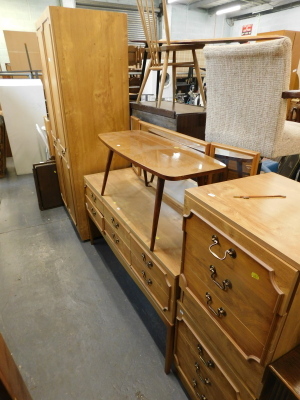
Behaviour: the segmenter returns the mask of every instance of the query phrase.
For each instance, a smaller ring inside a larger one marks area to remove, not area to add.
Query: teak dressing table
[[[109,149],[106,167],[101,194],[103,197],[113,155],[115,153],[122,156],[145,171],[149,172],[157,177],[157,182],[154,211],[150,247],[150,251],[154,250],[155,239],[163,194],[165,180],[176,181],[196,178],[199,186],[202,176],[209,176],[209,180],[212,175],[226,170],[226,165],[217,160],[178,142],[147,132],[139,130],[130,130],[118,132],[99,134],[99,138]]]

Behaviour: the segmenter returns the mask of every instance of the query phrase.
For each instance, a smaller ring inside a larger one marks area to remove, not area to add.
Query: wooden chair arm
[[[287,99],[292,99],[299,98],[300,100],[300,90],[290,90],[282,92],[282,98]]]

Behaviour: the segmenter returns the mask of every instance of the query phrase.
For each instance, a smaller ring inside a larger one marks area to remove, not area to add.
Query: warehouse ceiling
[[[237,5],[241,6],[240,10],[226,14],[227,18],[246,17],[252,16],[257,13],[263,14],[280,11],[298,6],[300,6],[300,1],[296,0],[235,0],[237,1],[229,0],[173,0],[174,3],[183,4],[187,4],[190,9],[197,9],[201,10],[206,11],[210,14],[214,14],[217,11],[221,9]]]
[[[240,10],[226,14],[226,17],[234,20],[242,19],[252,17],[258,14],[267,14],[293,8],[294,7],[300,6],[300,0],[167,0],[167,3],[178,4],[183,4],[189,7],[189,9],[201,10],[210,14],[214,14],[219,10],[233,6],[240,5]],[[136,9],[136,2],[133,0],[126,0],[126,6],[122,0],[108,0],[110,1],[102,0],[76,0],[76,7],[86,8],[111,7],[117,8]],[[162,0],[153,0],[158,8]]]

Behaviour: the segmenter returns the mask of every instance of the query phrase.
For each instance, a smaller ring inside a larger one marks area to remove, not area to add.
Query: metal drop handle
[[[228,288],[232,288],[232,285],[230,280],[226,279],[222,281],[222,284],[215,280],[216,274],[217,276],[216,269],[213,265],[210,265],[209,269],[211,273],[211,278],[213,281],[217,286],[219,288],[222,290],[226,291]]]
[[[206,396],[205,395],[201,395],[196,391],[197,385],[197,381],[194,379],[192,379],[192,385],[198,398],[202,400],[208,400]]]
[[[221,307],[218,308],[217,311],[213,310],[215,309],[211,307],[212,298],[210,294],[207,291],[205,296],[207,300],[207,304],[209,309],[217,316],[219,317],[226,316],[226,311]]]
[[[227,253],[230,257],[235,258],[236,258],[236,252],[235,250],[231,248],[225,251],[224,257],[220,257],[215,253],[211,250],[212,247],[219,244],[219,240],[217,236],[216,235],[212,235],[212,239],[213,243],[209,246],[209,252],[215,257],[220,260],[224,260],[227,256]]]
[[[114,220],[114,217],[111,217],[111,221],[113,226],[116,228],[120,227],[119,226],[119,223]]]
[[[200,374],[200,367],[198,363],[199,362],[195,362],[195,366],[196,372],[198,376],[201,381],[202,382],[207,385],[211,384],[210,383],[210,380],[207,378],[203,378]]]
[[[203,356],[203,350],[202,346],[198,343],[197,347],[199,355],[200,360],[208,367],[211,368],[213,368],[215,364],[213,364],[215,363],[211,360],[206,361]]]
[[[152,281],[151,279],[147,279],[146,274],[146,273],[143,269],[141,273],[142,275],[142,277],[146,280],[146,284],[150,286],[151,286],[153,282]]]
[[[94,216],[96,216],[97,213],[96,212],[92,206],[91,211]]]
[[[153,266],[153,264],[151,260],[147,262],[145,253],[141,253],[142,259],[145,264],[146,262],[146,264],[148,268],[152,268]]]
[[[116,244],[120,243],[119,242],[119,239],[113,232],[112,236]]]

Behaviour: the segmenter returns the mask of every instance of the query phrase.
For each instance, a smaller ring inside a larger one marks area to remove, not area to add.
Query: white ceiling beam
[[[217,0],[200,0],[189,4],[189,8],[192,9],[198,8],[202,8],[212,5]]]

